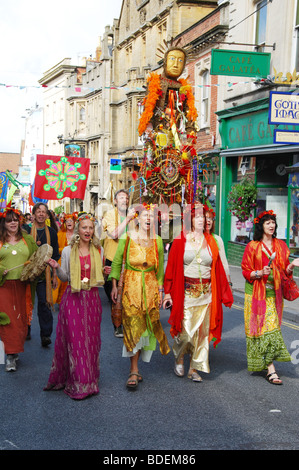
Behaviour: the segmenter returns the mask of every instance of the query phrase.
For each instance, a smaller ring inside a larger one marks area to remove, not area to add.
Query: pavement
[[[232,288],[235,301],[239,300],[239,302],[244,300],[245,286],[245,280],[242,274],[242,269],[238,266],[229,265],[231,280],[233,284]],[[291,301],[284,300],[283,319],[299,323],[299,298],[294,301],[290,302]],[[294,277],[294,278],[299,286],[299,278]]]

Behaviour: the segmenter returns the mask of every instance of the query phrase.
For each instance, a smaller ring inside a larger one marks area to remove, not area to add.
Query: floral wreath
[[[78,217],[78,212],[74,212],[71,214],[65,214],[62,219],[62,223],[65,223],[67,219],[71,219],[74,220],[75,223]]]
[[[20,211],[11,207],[6,207],[4,211],[0,213],[0,218],[6,218],[7,213],[10,211],[14,212],[20,219],[21,215]]]
[[[214,219],[216,216],[215,211],[211,208],[213,207],[210,207],[206,204],[204,204],[203,207],[204,212],[210,212],[212,215]]]
[[[272,211],[274,210],[270,210],[268,211],[264,211],[259,214],[255,219],[254,217],[254,224],[258,224],[262,218],[263,217],[266,215],[271,215],[275,217],[276,217],[276,214]]]

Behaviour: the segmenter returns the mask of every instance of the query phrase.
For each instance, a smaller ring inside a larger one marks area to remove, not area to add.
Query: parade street
[[[299,418],[298,399],[299,373],[299,323],[283,320],[282,331],[286,345],[293,357],[293,363],[276,363],[278,373],[283,381],[282,387],[269,384],[262,373],[251,373],[247,371],[242,298],[236,298],[232,309],[225,308],[222,341],[216,350],[210,345],[211,374],[203,374],[203,383],[193,383],[187,377],[179,378],[173,372],[174,359],[172,352],[163,357],[157,349],[150,364],[140,363],[140,370],[144,378],[136,391],[128,391],[125,386],[129,371],[129,360],[122,357],[122,339],[114,337],[109,308],[104,290],[100,289],[103,308],[100,391],[99,395],[80,401],[71,400],[63,391],[42,391],[47,382],[53,355],[55,334],[48,348],[41,348],[37,318],[33,317],[32,340],[25,342],[25,352],[20,355],[17,372],[5,372],[5,365],[0,365],[0,388],[1,392],[0,413],[1,418],[0,435],[0,450],[100,450],[111,451],[111,459],[114,451],[135,451],[140,450],[177,452],[207,450],[299,450],[298,422]],[[171,345],[172,339],[169,332],[168,311],[161,310],[161,321]],[[55,311],[55,325],[58,319]]]

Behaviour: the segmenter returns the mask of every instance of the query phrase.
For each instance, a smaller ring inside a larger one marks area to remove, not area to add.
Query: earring
[[[79,244],[80,240],[80,236],[81,235],[77,234],[75,236],[75,243]]]

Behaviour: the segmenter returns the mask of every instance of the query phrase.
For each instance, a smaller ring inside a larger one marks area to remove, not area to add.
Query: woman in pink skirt
[[[102,272],[102,264],[100,252],[100,242],[94,235],[94,219],[87,214],[83,214],[78,218],[70,245],[63,249],[62,253],[61,266],[54,260],[50,260],[48,264],[57,269],[57,275],[62,282],[69,282],[61,301],[56,332],[55,351],[51,370],[47,385],[44,390],[58,390],[63,389],[72,399],[82,399],[99,392],[99,357],[101,342],[100,332],[102,309],[98,287],[104,283]]]

